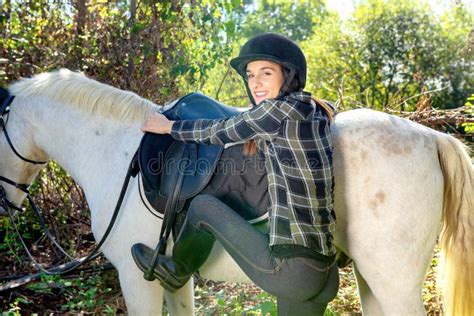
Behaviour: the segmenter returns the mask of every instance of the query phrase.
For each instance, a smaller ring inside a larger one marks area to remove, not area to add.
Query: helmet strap
[[[248,82],[247,80],[244,80],[245,84],[245,86],[249,99],[254,107],[257,105],[254,98],[253,97],[251,91],[249,87]]]
[[[293,80],[295,76],[296,72],[293,67],[288,67],[289,72],[287,76],[284,81],[279,93],[278,98],[280,98],[286,95],[290,92],[289,89],[290,85]]]

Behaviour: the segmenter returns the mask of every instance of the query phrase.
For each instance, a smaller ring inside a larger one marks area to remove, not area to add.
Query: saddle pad
[[[266,220],[268,216],[267,211],[269,202],[268,183],[264,158],[260,155],[249,157],[242,156],[242,144],[229,147],[225,149],[209,181],[201,191],[195,194],[209,194],[214,195],[230,207],[246,220],[253,224]],[[144,194],[148,202],[156,212],[163,214],[166,204],[167,198],[157,190],[150,189],[152,185],[156,185],[157,181],[153,184],[145,184],[146,180],[142,177]],[[180,200],[178,206],[180,210],[187,210],[193,198],[185,200]]]
[[[10,95],[9,91],[8,90],[1,87],[0,88],[0,104],[2,104]]]

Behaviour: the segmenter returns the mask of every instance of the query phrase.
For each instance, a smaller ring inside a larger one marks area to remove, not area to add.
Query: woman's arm
[[[223,144],[248,140],[256,137],[271,140],[276,136],[284,119],[296,115],[294,109],[288,102],[279,100],[266,100],[257,107],[232,117],[224,119],[212,120],[204,119],[176,121],[169,121],[163,116],[155,115],[151,117],[150,122],[147,121],[144,126],[155,126],[149,129],[145,128],[145,131],[160,133],[170,133],[174,139],[185,141],[191,141],[200,143],[215,144],[223,145]],[[155,116],[160,117],[155,119]]]

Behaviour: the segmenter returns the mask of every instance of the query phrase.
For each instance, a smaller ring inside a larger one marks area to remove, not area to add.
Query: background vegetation
[[[141,0],[119,1],[93,0],[51,1],[41,0],[17,1],[0,0],[0,87],[20,78],[64,67],[82,72],[100,81],[128,90],[161,104],[193,91],[201,91],[230,105],[246,105],[248,101],[241,79],[229,68],[229,60],[238,54],[239,47],[250,37],[262,32],[271,31],[285,34],[299,43],[307,55],[309,70],[307,89],[319,97],[334,101],[341,111],[359,107],[367,107],[391,112],[416,111],[416,117],[421,117],[420,111],[451,109],[467,105],[460,114],[472,116],[472,105],[467,100],[474,92],[474,15],[461,1],[452,1],[448,9],[438,14],[426,1],[394,0],[359,0],[351,17],[344,19],[328,9],[324,0],[181,0],[163,1]],[[120,313],[126,311],[120,295],[115,273],[104,261],[100,261],[102,267],[99,271],[89,268],[76,275],[63,278],[41,276],[40,281],[25,287],[0,292],[0,310],[10,314],[60,312]],[[79,256],[94,244],[89,228],[88,208],[81,191],[60,167],[52,161],[41,173],[31,190],[62,243]],[[273,312],[275,307],[273,298],[251,286],[239,287],[200,280],[196,289],[199,314]],[[9,277],[32,273],[34,269],[24,255],[8,220],[0,220],[0,278],[6,282]],[[62,259],[46,242],[33,217],[25,213],[16,218],[35,255],[45,264],[58,264]],[[356,298],[354,281],[349,270],[343,270],[343,286],[337,299],[331,307],[331,313],[360,312],[360,306]],[[431,270],[423,296],[430,314],[439,314],[440,304]],[[472,142],[473,125],[442,120],[433,126],[462,136]]]

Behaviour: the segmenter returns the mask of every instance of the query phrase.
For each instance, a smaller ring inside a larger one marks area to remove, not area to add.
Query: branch
[[[454,125],[457,127],[463,123],[474,123],[474,119],[471,114],[467,113],[468,107],[465,106],[454,109],[446,110],[438,110],[430,108],[419,111],[412,112],[404,111],[399,111],[389,110],[389,112],[408,119],[433,128],[438,127],[449,125]]]

